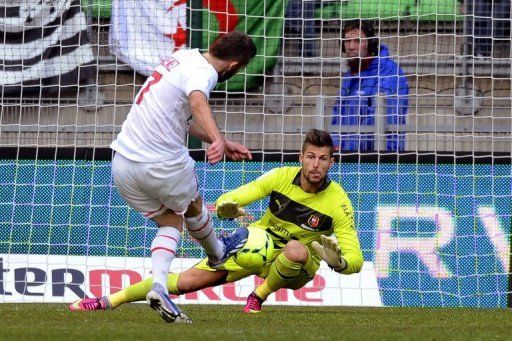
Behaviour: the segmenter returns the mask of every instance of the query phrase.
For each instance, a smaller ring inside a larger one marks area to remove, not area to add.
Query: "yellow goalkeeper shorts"
[[[228,274],[226,280],[228,283],[235,282],[251,275],[255,275],[261,278],[266,278],[269,272],[272,262],[270,262],[263,266],[262,269],[253,270],[246,269],[240,266],[234,261],[233,257],[229,257],[226,263],[217,269],[212,268],[207,264],[207,257],[193,267],[197,269],[214,272],[221,270],[227,270]],[[308,262],[303,267],[299,275],[285,286],[288,288],[293,289],[298,289],[302,287],[307,283],[313,279],[320,265],[320,260],[316,255],[312,255],[311,251],[307,247],[309,255]],[[276,250],[273,259],[275,259],[281,252],[281,250]]]

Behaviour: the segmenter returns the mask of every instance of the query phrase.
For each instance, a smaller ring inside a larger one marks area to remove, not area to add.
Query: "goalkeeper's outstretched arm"
[[[357,273],[361,271],[364,261],[362,253],[356,231],[353,229],[354,233],[350,233],[350,238],[347,238],[347,233],[343,233],[340,237],[339,233],[335,233],[338,246],[341,251],[341,256],[346,263],[346,266],[339,272],[343,274],[348,274]]]
[[[351,252],[343,254],[339,245],[337,238],[334,236],[329,236],[321,235],[321,244],[316,241],[313,241],[312,246],[316,253],[327,263],[330,268],[339,273],[348,274],[360,272],[363,264],[362,252]]]
[[[334,270],[343,274],[348,274],[357,273],[361,271],[364,262],[358,236],[355,227],[353,209],[350,202],[347,197],[339,216],[334,219],[334,236],[329,237],[321,235],[322,245],[317,242],[313,242],[312,246],[317,254]]]
[[[279,176],[279,169],[274,169],[264,174],[257,179],[222,195],[217,199],[216,204],[217,212],[219,215],[219,207],[221,212],[220,218],[235,218],[244,214],[243,207],[251,203],[262,199],[271,193],[275,184],[276,180]],[[228,215],[221,216],[227,211]]]

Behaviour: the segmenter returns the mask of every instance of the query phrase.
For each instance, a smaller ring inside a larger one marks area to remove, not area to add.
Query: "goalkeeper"
[[[269,205],[262,218],[251,225],[263,229],[272,237],[275,249],[273,260],[260,269],[250,270],[239,267],[231,257],[224,265],[216,269],[209,267],[206,259],[186,271],[176,274],[169,274],[167,284],[170,293],[179,295],[230,282],[234,282],[255,273],[266,280],[249,295],[244,309],[245,313],[257,313],[268,296],[281,288],[298,289],[313,279],[322,259],[335,271],[341,274],[350,274],[359,272],[363,264],[363,258],[354,224],[353,208],[347,195],[340,185],[330,180],[327,174],[334,161],[333,156],[333,143],[329,133],[314,129],[307,133],[299,159],[301,167],[282,167],[271,170],[254,181],[240,187],[219,197],[216,203],[218,217],[223,219],[240,217],[245,214],[243,207],[270,195]],[[151,288],[152,282],[151,277],[107,297],[81,299],[70,306],[70,310],[104,310],[114,308],[124,303],[143,300]]]

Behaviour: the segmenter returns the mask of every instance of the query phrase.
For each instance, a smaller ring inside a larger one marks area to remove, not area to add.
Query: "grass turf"
[[[0,304],[1,327],[0,332],[0,340],[19,339],[93,339],[98,340],[109,339],[140,339],[199,340],[205,339],[228,340],[338,340],[342,339],[365,340],[437,340],[512,339],[512,311],[503,309],[493,310],[457,308],[452,309],[430,308],[372,308],[264,307],[264,313],[253,315],[241,314],[241,306],[201,305],[188,305],[182,307],[194,321],[193,325],[177,324],[167,324],[154,312],[143,304],[129,304],[107,312],[68,312],[67,305],[57,304]]]

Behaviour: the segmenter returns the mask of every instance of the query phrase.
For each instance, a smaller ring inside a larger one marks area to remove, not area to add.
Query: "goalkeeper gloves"
[[[316,241],[312,241],[312,246],[315,251],[328,265],[332,269],[337,272],[341,272],[346,269],[348,265],[344,258],[341,255],[341,250],[338,245],[336,237],[328,237],[324,235],[321,235],[321,239],[322,245]]]
[[[217,203],[216,209],[218,218],[221,219],[232,219],[240,217],[245,215],[246,213],[244,209],[239,207],[239,204],[235,202],[223,202],[218,204]]]

